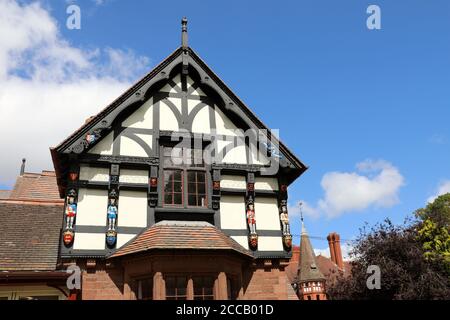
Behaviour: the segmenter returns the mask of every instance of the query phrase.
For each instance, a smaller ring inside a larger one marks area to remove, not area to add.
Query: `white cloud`
[[[428,203],[430,203],[434,201],[438,196],[448,193],[450,193],[450,180],[446,180],[441,183],[437,189],[437,191],[434,195],[429,197],[427,200]]]
[[[98,112],[122,93],[139,76],[148,68],[149,61],[147,57],[137,56],[133,51],[110,48],[93,48],[89,50],[73,46],[60,35],[57,22],[39,2],[28,4],[11,0],[0,0],[0,77],[0,143],[3,155],[0,164],[0,184],[11,184],[17,175],[20,165],[20,159],[25,156],[28,160],[27,170],[34,171],[52,167],[51,160],[48,148],[57,144],[83,124],[86,118]]]
[[[357,170],[354,172],[330,172],[325,174],[322,179],[321,184],[324,191],[324,195],[322,199],[318,200],[317,205],[313,206],[308,205],[304,206],[304,214],[308,213],[312,216],[325,215],[330,218],[336,217],[345,213],[362,211],[370,207],[389,207],[393,206],[399,202],[398,194],[400,187],[404,185],[404,179],[397,168],[388,162],[383,160],[374,161],[372,160],[366,160],[356,165]]]

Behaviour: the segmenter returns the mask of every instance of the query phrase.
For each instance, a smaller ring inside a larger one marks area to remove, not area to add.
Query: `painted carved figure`
[[[108,230],[106,234],[106,241],[109,247],[110,245],[110,247],[114,246],[115,243],[117,238],[117,234],[116,231],[112,230]]]
[[[107,212],[108,226],[108,230],[115,230],[116,222],[118,213],[117,200],[117,194],[116,190],[112,189],[109,195],[109,200]]]
[[[115,228],[117,216],[118,209],[116,203],[116,199],[114,198],[109,199],[110,203],[107,210],[108,225],[108,229],[110,230],[114,230]]]
[[[280,220],[282,224],[283,234],[290,234],[290,230],[288,214],[286,205],[282,205],[281,207]]]
[[[247,206],[247,220],[251,235],[256,233],[256,223],[254,206],[253,202],[249,202]]]
[[[67,229],[73,229],[74,225],[74,221],[76,216],[77,208],[77,206],[75,202],[76,192],[74,189],[71,189],[68,194],[67,196],[66,211],[66,225]]]

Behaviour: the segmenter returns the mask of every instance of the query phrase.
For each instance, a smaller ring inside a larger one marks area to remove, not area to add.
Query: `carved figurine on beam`
[[[92,132],[93,133],[88,133],[85,138],[85,139],[89,146],[90,145],[94,143],[99,139],[101,135],[101,130],[99,129],[97,129]]]
[[[290,232],[290,227],[288,214],[287,205],[287,200],[281,200],[280,211],[280,220],[282,227],[282,231],[283,243],[286,249],[290,250],[292,246],[292,236]]]
[[[109,195],[107,214],[108,222],[108,230],[115,230],[116,226],[116,222],[118,213],[117,200],[118,197],[116,189],[112,189]]]
[[[289,217],[288,216],[287,206],[284,200],[282,202],[280,210],[280,219],[282,226],[282,231],[283,235],[289,235],[290,233]]]
[[[117,203],[118,195],[116,189],[111,189],[110,194],[109,192],[108,203],[107,215],[108,223],[108,230],[106,234],[106,242],[109,247],[113,247],[115,245],[117,238],[116,226],[117,222],[118,212],[118,207]]]
[[[250,196],[247,201],[247,209],[246,214],[249,231],[249,243],[251,247],[251,248],[255,249],[257,246],[257,240],[258,238],[256,228],[256,219],[255,215],[254,202],[252,197]]]
[[[66,246],[70,246],[73,242],[74,238],[74,227],[77,210],[77,206],[76,201],[77,194],[75,189],[69,189],[66,198],[66,205],[65,209],[66,223],[65,231],[63,233],[63,241]]]
[[[73,230],[74,226],[75,219],[77,211],[76,197],[77,195],[75,189],[70,189],[67,195],[66,202],[66,228],[69,229]]]

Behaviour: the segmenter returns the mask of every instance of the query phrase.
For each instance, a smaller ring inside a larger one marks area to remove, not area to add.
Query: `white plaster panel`
[[[276,178],[268,177],[257,177],[255,180],[255,190],[261,190],[276,191],[279,189],[278,186],[278,181]]]
[[[97,144],[88,151],[89,154],[111,155],[112,155],[113,151],[113,132],[111,132],[100,140]]]
[[[122,190],[119,195],[118,222],[118,226],[135,227],[147,227],[147,193],[140,191],[134,191]]]
[[[243,144],[235,147],[229,151],[228,152],[225,156],[222,161],[224,163],[247,164],[247,160],[246,156],[247,150],[246,146]]]
[[[206,94],[199,88],[198,88],[191,93],[192,95],[201,96],[206,96]],[[187,80],[187,87],[188,89],[191,88],[194,83],[194,81],[188,75]]]
[[[253,164],[261,165],[265,165],[269,163],[269,158],[262,153],[263,152],[258,151],[256,147],[254,146],[253,145],[250,149],[251,151],[250,153]]]
[[[148,182],[148,171],[146,170],[138,170],[126,169],[122,169],[121,168],[119,181],[122,183],[140,183],[147,184]]]
[[[147,157],[149,156],[145,150],[144,148],[135,141],[131,139],[128,137],[121,135],[120,138],[120,155],[125,156]],[[139,138],[143,139],[145,143],[151,147],[152,143],[152,135],[140,134],[136,134]]]
[[[165,98],[169,101],[174,105],[181,115],[182,111],[182,103],[181,98],[169,97],[167,98]]]
[[[226,175],[222,175],[221,178],[221,188],[241,189],[246,189],[246,178],[243,176]]]
[[[196,115],[193,121],[192,128],[192,132],[199,133],[204,133],[208,134],[211,133],[210,123],[209,116],[209,107],[204,105]]]
[[[215,107],[215,116],[216,122],[217,134],[229,135],[233,136],[237,136],[235,130],[238,129],[224,113],[217,107]]]
[[[106,241],[105,234],[101,233],[83,233],[77,232],[75,235],[73,249],[78,250],[101,250],[105,249],[105,245]]]
[[[220,213],[221,229],[247,229],[246,218],[244,196],[230,196],[222,195],[220,203]]]
[[[108,191],[106,190],[79,188],[76,221],[76,225],[95,226],[105,226],[106,222]]]
[[[94,167],[90,167],[86,165],[81,165],[80,168],[80,174],[79,179],[94,182],[109,182],[109,169],[107,168]]]
[[[169,84],[167,84],[159,91],[164,92],[177,93],[177,91]]]
[[[136,234],[126,234],[118,233],[117,238],[117,242],[116,247],[117,249],[121,247],[136,236]]]
[[[171,109],[162,101],[161,101],[159,106],[160,110],[160,129],[163,130],[167,130],[178,131],[179,129],[179,125],[177,120]]]
[[[284,251],[283,247],[281,235],[280,237],[260,236],[258,238],[258,251]]]
[[[275,198],[256,197],[255,202],[255,207],[256,223],[257,229],[262,230],[280,230],[279,213],[278,205],[277,203],[277,199]]]
[[[190,114],[193,109],[199,104],[205,104],[199,100],[189,99],[187,101],[188,110],[188,114]]]
[[[231,236],[231,238],[237,242],[243,247],[246,249],[249,249],[248,244],[248,237],[246,236]]]
[[[138,128],[153,129],[153,98],[151,98],[140,107],[122,123],[122,127]]]

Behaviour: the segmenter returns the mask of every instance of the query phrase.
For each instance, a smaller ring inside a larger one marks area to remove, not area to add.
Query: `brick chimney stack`
[[[334,232],[328,235],[327,238],[329,245],[331,260],[337,265],[339,269],[343,270],[343,261],[339,234],[338,234]]]
[[[327,236],[328,244],[329,244],[330,256],[333,263],[337,264],[336,261],[335,253],[334,242],[334,238],[333,233],[331,233]]]

